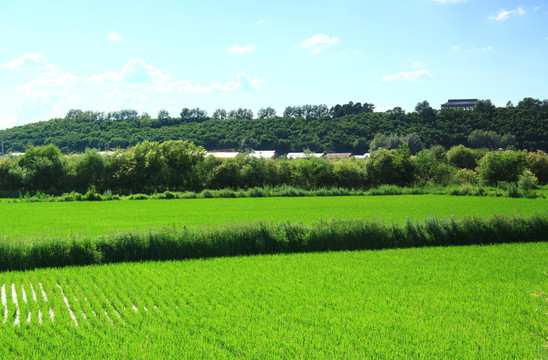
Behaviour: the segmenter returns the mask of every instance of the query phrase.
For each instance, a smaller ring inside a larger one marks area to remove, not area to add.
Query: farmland
[[[158,200],[93,202],[45,203],[2,203],[0,207],[0,236],[20,237],[37,236],[64,236],[73,234],[101,235],[123,231],[146,231],[150,229],[171,226],[197,227],[262,220],[267,221],[288,220],[309,223],[325,218],[361,219],[376,218],[381,220],[403,223],[408,216],[421,219],[428,215],[449,216],[507,214],[519,213],[523,215],[546,212],[548,208],[548,201],[544,199],[525,199],[428,195],[400,195],[394,196],[338,197],[276,198],[210,199]]]
[[[531,294],[548,289],[547,267],[548,242],[478,246],[443,247],[246,256],[178,261],[144,262],[0,272],[0,358],[226,358],[496,358],[539,358],[539,324],[538,299]],[[186,226],[193,231],[203,229],[206,237],[211,229],[245,234],[276,232],[281,228],[254,228],[253,221],[289,221],[328,229],[333,223],[333,234],[342,233],[355,225],[339,222],[317,224],[318,219],[377,219],[370,229],[394,223],[406,229],[408,216],[418,219],[430,216],[470,216],[547,214],[547,199],[537,199],[426,195],[333,197],[205,199],[84,202],[0,203],[0,236],[4,254],[10,255],[36,241],[55,260],[55,253],[78,236],[102,236],[93,249],[104,257],[103,263],[127,260],[109,260],[108,240],[114,232],[134,231],[127,249],[154,244],[136,236],[163,230],[168,240],[153,246],[166,247],[167,259],[186,245],[195,246],[192,240],[170,242],[169,236]],[[214,234],[203,246],[226,246]],[[354,248],[350,241],[339,248]],[[48,237],[57,241],[48,248]],[[311,240],[303,240],[309,246],[315,246]],[[516,221],[512,229],[522,229]]]
[[[535,319],[538,300],[530,294],[548,287],[545,271],[548,248],[546,242],[489,246],[451,247],[244,257],[173,262],[154,262],[1,273],[2,303],[0,330],[0,358],[105,358],[109,357],[142,358],[446,358],[458,359],[481,358],[539,358],[540,338],[535,336]]]

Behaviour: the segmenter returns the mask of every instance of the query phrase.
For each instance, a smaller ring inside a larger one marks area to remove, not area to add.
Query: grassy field
[[[376,218],[389,221],[402,222],[409,216],[420,219],[432,214],[440,216],[454,215],[458,216],[471,215],[510,214],[518,213],[528,215],[536,212],[543,213],[548,210],[548,199],[526,199],[432,195],[400,195],[394,196],[340,197],[272,198],[202,199],[89,202],[31,203],[0,203],[0,235],[19,236],[62,236],[72,234],[102,235],[122,231],[145,231],[149,229],[175,225],[193,227],[260,220],[271,221],[281,220],[300,221],[306,223],[335,217],[348,219],[365,218]]]
[[[259,358],[303,358],[470,359],[474,358],[507,359],[540,358],[541,339],[535,336],[538,299],[532,296],[533,292],[548,288],[547,267],[548,243],[502,245],[264,256],[169,262],[128,264],[0,273],[2,302],[0,310],[0,358]]]

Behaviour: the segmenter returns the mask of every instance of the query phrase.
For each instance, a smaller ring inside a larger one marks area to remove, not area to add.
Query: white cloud
[[[6,115],[0,115],[0,129],[5,129],[10,128],[16,125],[16,116]]]
[[[415,82],[429,78],[433,78],[433,75],[425,69],[420,69],[420,70],[408,72],[400,72],[395,74],[383,76],[381,79],[382,82],[401,81],[411,82]]]
[[[254,51],[255,48],[254,47],[252,44],[248,44],[244,46],[243,47],[236,44],[232,46],[227,49],[227,52],[232,53],[236,53],[240,54],[243,53],[248,53]]]
[[[435,2],[445,4],[452,4],[461,3],[465,3],[468,1],[466,0],[432,0]]]
[[[321,33],[301,42],[298,46],[302,48],[310,50],[314,53],[319,53],[324,51],[334,45],[338,44],[341,40],[337,37],[331,37],[331,38],[327,35]]]
[[[266,24],[270,23],[270,20],[263,20],[265,19],[257,21],[258,26],[259,25]]]
[[[143,107],[143,103],[142,105],[143,100],[147,99],[147,96],[139,92],[133,92],[123,96],[119,101],[118,104],[126,108],[132,108],[141,111]]]
[[[414,61],[411,65],[412,68],[422,68],[426,67],[426,64],[425,63],[421,63],[417,61],[415,63]]]
[[[112,85],[119,84],[134,84],[157,83],[161,83],[168,80],[169,76],[157,68],[144,62],[143,60],[132,58],[124,65],[120,72],[108,71],[100,75],[86,79],[86,82],[94,84],[108,84]]]
[[[4,66],[10,69],[15,70],[37,70],[41,71],[46,70],[53,70],[56,66],[48,63],[44,55],[37,53],[28,53],[10,62],[4,64]]]
[[[102,95],[103,98],[108,98],[119,97],[123,95],[123,93],[121,91],[117,90],[113,90],[113,91]]]
[[[235,81],[229,81],[225,83],[213,83],[209,85],[197,85],[194,81],[184,80],[178,81],[167,85],[163,84],[159,84],[150,87],[146,90],[173,91],[196,93],[202,93],[204,94],[217,92],[219,93],[250,92],[260,89],[264,80],[256,77],[252,78],[248,75],[244,73],[238,73]]]
[[[492,13],[489,17],[489,19],[497,21],[502,21],[506,20],[510,17],[514,16],[518,16],[525,15],[526,11],[521,6],[513,10],[507,10],[501,9],[497,12],[496,13]]]
[[[123,40],[122,36],[115,30],[113,30],[107,35],[106,39],[107,41],[118,42],[122,42]]]
[[[79,78],[71,74],[54,71],[50,71],[40,75],[26,84],[18,85],[14,89],[25,92],[23,98],[38,100],[43,104],[48,103],[52,97],[59,97],[63,95],[68,95],[68,88],[79,80]]]

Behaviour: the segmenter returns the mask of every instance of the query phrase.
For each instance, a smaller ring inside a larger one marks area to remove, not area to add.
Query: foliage
[[[415,171],[414,166],[410,159],[410,153],[408,148],[404,145],[400,145],[399,150],[393,150],[381,149],[372,152],[370,156],[366,160],[365,166],[368,182],[373,185],[388,184],[392,184],[402,186],[408,185],[414,183]]]
[[[399,134],[403,136],[416,133],[425,148],[440,145],[447,148],[461,144],[466,144],[471,133],[493,135],[494,142],[475,139],[473,147],[480,147],[528,149],[548,151],[548,107],[542,101],[539,106],[498,107],[492,112],[485,112],[445,109],[441,111],[434,110],[429,104],[420,103],[415,112],[406,112],[397,108],[384,112],[372,112],[373,104],[360,104],[360,110],[355,110],[358,104],[350,103],[331,107],[329,116],[288,117],[259,118],[252,122],[245,120],[252,118],[253,112],[248,109],[234,110],[230,117],[227,111],[218,109],[208,121],[183,121],[177,117],[163,120],[153,119],[147,114],[138,114],[130,109],[106,114],[99,112],[72,110],[63,118],[20,126],[5,130],[4,138],[7,152],[25,151],[28,145],[41,146],[53,143],[64,153],[83,152],[88,148],[107,150],[130,147],[145,140],[163,142],[169,140],[186,139],[209,150],[232,148],[239,148],[243,141],[246,147],[256,149],[274,149],[281,153],[292,151],[300,151],[304,148],[323,150],[330,149],[336,152],[356,151],[363,154],[367,150],[365,144],[369,144],[376,134]],[[410,150],[415,153],[413,147],[408,143]]]
[[[397,225],[371,220],[337,220],[315,223],[309,226],[287,222],[266,224],[262,223],[226,226],[205,231],[201,229],[193,230],[172,228],[146,232],[121,233],[93,238],[84,237],[70,239],[54,238],[29,242],[9,240],[0,242],[0,271],[31,269],[41,267],[52,267],[111,263],[133,261],[163,260],[279,253],[378,249],[426,246],[441,246],[545,241],[548,230],[548,215],[534,215],[530,217],[493,215],[487,218],[465,217],[459,219],[430,216],[418,223],[409,218],[404,225]]]
[[[500,151],[488,153],[480,162],[478,168],[478,172],[480,180],[483,184],[494,185],[499,181],[516,182],[525,169],[525,161],[526,157],[524,152]]]
[[[527,192],[533,189],[537,188],[538,182],[538,178],[529,170],[525,170],[519,177],[517,185],[518,185],[519,189],[523,190]]]
[[[487,148],[492,150],[495,149],[502,149],[512,147],[516,144],[516,138],[514,135],[506,134],[502,136],[495,131],[491,131],[473,130],[468,137],[468,143],[474,148]]]
[[[476,162],[477,158],[473,150],[466,147],[462,145],[458,145],[453,147],[446,152],[447,161],[450,165],[454,166],[460,169],[467,169],[472,170],[476,168]]]
[[[526,152],[526,164],[527,168],[531,170],[538,179],[539,184],[544,184],[548,183],[548,155],[543,151],[539,150],[535,152]]]

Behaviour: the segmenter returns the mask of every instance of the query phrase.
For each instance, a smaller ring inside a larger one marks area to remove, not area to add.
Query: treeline
[[[0,158],[0,190],[6,193],[39,191],[54,194],[74,191],[85,192],[91,188],[100,193],[107,191],[119,194],[160,192],[167,191],[200,191],[204,189],[246,189],[258,187],[288,186],[307,189],[316,189],[332,187],[351,189],[368,189],[386,184],[402,186],[447,185],[474,185],[478,184],[494,186],[510,183],[526,191],[548,182],[548,155],[544,152],[474,150],[461,145],[453,147],[447,151],[441,145],[422,150],[413,156],[406,144],[402,144],[396,149],[381,148],[372,152],[367,159],[351,158],[334,160],[312,157],[291,160],[284,157],[275,160],[255,158],[242,154],[232,159],[221,159],[205,155],[205,149],[190,142],[178,140],[161,143],[146,141],[126,150],[120,150],[109,155],[101,155],[94,149],[79,155],[63,155],[55,145],[28,148],[24,155]]]
[[[72,110],[63,118],[15,127],[4,131],[5,146],[6,152],[24,152],[29,145],[38,146],[54,144],[64,153],[83,152],[88,148],[105,149],[127,148],[147,140],[160,142],[183,139],[190,141],[209,150],[221,149],[260,150],[274,149],[281,153],[306,149],[317,152],[343,152],[364,153],[370,150],[370,144],[376,134],[404,136],[414,133],[419,140],[418,148],[408,145],[414,152],[437,145],[447,148],[460,144],[472,147],[510,148],[548,151],[548,100],[525,98],[514,107],[510,102],[506,107],[496,107],[488,100],[480,100],[472,111],[447,109],[435,110],[425,101],[418,104],[413,112],[406,112],[399,107],[383,112],[373,112],[375,105],[367,103],[351,103],[330,107],[319,105],[288,106],[280,118],[271,107],[260,109],[256,119],[251,109],[217,110],[210,117],[205,110],[185,108],[173,118],[166,110],[160,111],[155,119],[146,113],[140,114],[132,109],[104,114],[90,111]],[[478,135],[473,140],[469,137],[474,133]]]

